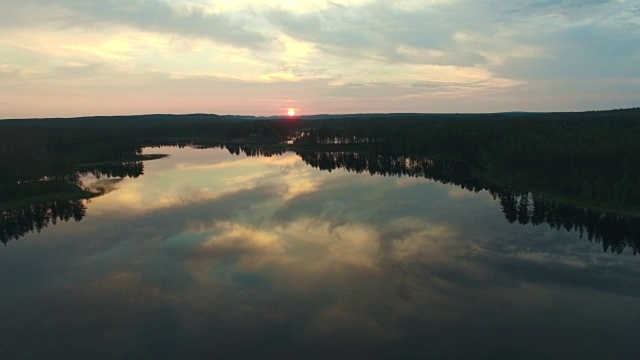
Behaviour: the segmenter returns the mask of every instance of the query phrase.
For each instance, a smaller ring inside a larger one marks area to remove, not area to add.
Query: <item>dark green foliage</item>
[[[221,144],[276,143],[290,137],[295,137],[293,148],[355,150],[384,154],[427,155],[433,158],[444,158],[460,160],[472,165],[481,176],[505,184],[557,193],[586,201],[634,206],[640,206],[640,109],[576,113],[522,113],[467,115],[414,114],[318,116],[294,121],[276,118],[264,119],[220,116],[200,114],[178,116],[174,115],[160,115],[59,119],[0,121],[0,184],[6,185],[38,179],[63,177],[80,164],[124,159],[136,159],[143,146],[183,143]]]
[[[184,143],[219,144],[275,143],[295,136],[293,148],[355,150],[384,154],[427,155],[431,157],[461,160],[473,166],[482,177],[505,184],[557,193],[586,201],[634,206],[640,206],[640,109],[578,113],[522,113],[467,115],[414,114],[318,116],[294,121],[276,118],[264,119],[220,116],[200,114],[178,116],[164,115],[0,121],[0,185],[63,177],[80,164],[137,158],[143,146]]]
[[[203,147],[225,146],[231,153],[268,156],[288,150],[298,150],[305,161],[322,169],[344,168],[386,175],[391,173],[432,178],[474,190],[488,189],[499,198],[507,221],[537,224],[545,222],[555,227],[582,229],[579,220],[588,215],[569,217],[556,215],[563,211],[547,212],[544,201],[522,196],[532,190],[577,202],[629,213],[640,214],[640,109],[576,113],[519,113],[474,115],[392,114],[317,116],[293,120],[282,118],[225,117],[213,115],[159,115],[62,119],[14,120],[0,121],[0,204],[20,198],[81,191],[78,176],[90,173],[108,177],[140,176],[144,166],[138,161],[143,147],[167,145]],[[625,226],[613,220],[603,221],[604,227],[615,230]],[[520,190],[509,192],[499,191],[489,185]],[[587,236],[598,241],[599,231],[592,230]],[[293,138],[293,145],[275,144]],[[458,162],[442,162],[444,158]],[[415,155],[428,156],[428,160]]]
[[[519,187],[552,192],[587,201],[635,206],[640,206],[640,109],[614,111],[578,113],[464,115],[417,115],[402,117],[379,117],[317,122],[317,126],[297,134],[295,144],[299,146],[342,146],[346,149],[381,153],[418,154],[464,161],[473,166],[484,178]]]

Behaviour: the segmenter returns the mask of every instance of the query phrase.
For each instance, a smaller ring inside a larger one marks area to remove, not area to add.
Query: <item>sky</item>
[[[292,107],[299,115],[344,113],[433,112],[575,111],[637,107],[640,101],[640,0],[306,0],[251,1],[247,0],[0,0],[0,119],[13,118],[169,113],[203,113],[249,115],[283,115]]]

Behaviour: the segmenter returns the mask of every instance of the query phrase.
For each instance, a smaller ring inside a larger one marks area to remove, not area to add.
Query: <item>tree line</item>
[[[303,147],[320,149],[324,148],[371,152],[381,154],[425,155],[434,158],[454,159],[467,163],[479,178],[516,187],[561,194],[578,200],[616,207],[623,206],[640,207],[640,108],[615,111],[579,113],[466,115],[426,115],[396,118],[379,116],[372,118],[344,119],[335,123],[325,121],[319,126],[302,130],[295,134],[294,144]]]
[[[316,155],[304,155],[309,164],[327,169],[350,163],[348,169],[384,174],[397,171],[452,182],[463,187],[482,188],[490,184],[522,193],[544,193],[571,199],[580,203],[640,215],[640,108],[609,111],[570,113],[440,114],[388,114],[321,116],[295,119],[227,117],[203,114],[181,115],[159,115],[60,119],[0,120],[0,205],[16,199],[50,193],[63,193],[78,190],[78,177],[88,174],[118,177],[142,175],[144,166],[139,162],[143,147],[169,145],[203,147],[225,146],[231,153],[268,156],[292,150]],[[388,157],[403,156],[403,161],[418,162],[409,167]],[[363,153],[377,156],[375,163]],[[341,152],[341,156],[327,155],[332,152]]]

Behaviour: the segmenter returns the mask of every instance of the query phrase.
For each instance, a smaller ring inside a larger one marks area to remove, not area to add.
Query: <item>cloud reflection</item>
[[[167,158],[150,162],[144,177],[123,181],[120,189],[95,200],[82,223],[63,224],[41,235],[47,242],[27,240],[0,255],[0,271],[18,276],[1,278],[0,285],[17,291],[21,296],[0,298],[0,308],[30,309],[30,315],[3,313],[3,323],[41,355],[50,350],[115,357],[135,353],[148,356],[175,357],[186,351],[196,356],[295,358],[313,353],[319,358],[342,352],[378,358],[431,350],[456,357],[458,347],[450,348],[464,335],[464,348],[477,348],[480,354],[499,354],[505,343],[520,344],[510,333],[537,340],[537,349],[568,349],[557,344],[571,330],[557,327],[558,322],[577,325],[610,341],[615,338],[581,317],[605,316],[608,311],[635,309],[640,271],[630,257],[612,257],[595,252],[570,233],[505,223],[497,204],[487,200],[487,195],[452,196],[452,187],[417,179],[400,183],[398,178],[363,175],[344,171],[318,172],[291,155],[268,158],[243,158],[213,150],[182,149]],[[626,333],[635,334],[637,320],[631,315],[614,323]],[[38,326],[46,341],[29,337]],[[606,310],[593,304],[604,302],[615,310]],[[512,352],[521,355],[523,350],[513,345]],[[516,322],[531,327],[515,327]]]
[[[124,208],[130,213],[150,212],[159,209],[166,209],[196,202],[213,201],[221,197],[242,191],[248,191],[261,187],[269,188],[278,194],[278,197],[285,201],[289,201],[302,194],[312,192],[321,186],[324,176],[315,176],[313,169],[308,168],[295,154],[287,154],[283,156],[267,158],[249,157],[239,157],[227,154],[223,159],[197,159],[194,163],[178,152],[173,154],[165,165],[162,178],[155,176],[151,167],[148,175],[137,181],[124,181],[119,186],[119,191],[96,200],[95,211],[111,211]],[[274,172],[280,175],[274,176]]]

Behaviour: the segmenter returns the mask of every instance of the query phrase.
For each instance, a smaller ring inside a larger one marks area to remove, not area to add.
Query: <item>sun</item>
[[[289,116],[295,116],[296,112],[296,110],[292,108],[289,108],[287,112]]]

